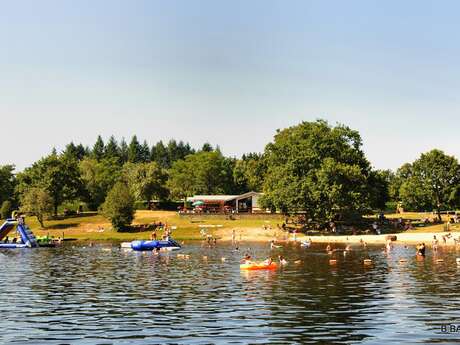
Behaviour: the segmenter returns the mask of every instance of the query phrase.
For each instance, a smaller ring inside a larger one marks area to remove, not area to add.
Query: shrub
[[[136,201],[134,205],[135,209],[138,210],[148,210],[148,202],[144,201]]]
[[[134,217],[134,199],[126,183],[122,182],[117,182],[114,186],[109,192],[102,207],[103,215],[111,221],[113,228],[119,231],[124,229],[131,224]]]
[[[11,217],[12,210],[13,210],[11,201],[7,200],[3,202],[1,207],[0,212],[2,219],[6,219]]]

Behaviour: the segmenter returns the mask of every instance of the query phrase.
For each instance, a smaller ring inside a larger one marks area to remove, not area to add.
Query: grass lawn
[[[253,235],[257,235],[252,229],[261,231],[261,235],[265,232],[261,230],[263,225],[271,225],[274,230],[277,224],[281,224],[283,220],[282,216],[265,216],[244,217],[240,219],[230,220],[223,216],[179,216],[176,212],[168,211],[136,211],[133,225],[146,224],[160,221],[176,228],[173,232],[174,238],[178,240],[196,240],[201,239],[200,226],[206,227],[208,233],[215,234],[218,238],[223,234],[229,234],[232,229],[248,229]],[[48,235],[56,237],[73,238],[81,240],[109,240],[130,241],[136,239],[150,239],[150,231],[138,232],[117,232],[113,230],[110,223],[102,216],[95,213],[86,213],[81,216],[45,221],[45,229],[41,228],[35,217],[27,217],[26,222],[37,236]],[[408,212],[403,214],[390,214],[385,216],[392,219],[401,217],[405,220],[412,220],[414,225],[413,230],[405,231],[410,233],[441,232],[445,231],[445,224],[437,224],[418,226],[420,220],[432,213]],[[460,224],[451,224],[450,231],[460,231]],[[443,221],[447,221],[447,217],[443,214]],[[389,228],[385,232],[394,232]],[[159,236],[163,235],[158,231]]]
[[[396,214],[398,213],[390,214],[386,214],[385,217],[392,219],[402,218],[405,220],[410,220],[414,222],[414,228],[405,232],[412,233],[439,232],[445,232],[446,228],[446,224],[448,220],[447,215],[442,215],[443,223],[435,224],[430,224],[422,226],[415,226],[418,224],[417,221],[421,222],[420,221],[425,218],[433,218],[438,216],[434,215],[430,212],[405,212],[402,214]],[[449,231],[456,232],[460,232],[460,224],[459,223],[455,224],[451,224]]]
[[[42,236],[48,234],[55,237],[74,238],[81,240],[111,240],[130,241],[136,239],[149,239],[151,231],[137,232],[117,232],[113,230],[110,223],[103,216],[93,213],[88,213],[78,217],[71,217],[62,219],[45,221],[45,228],[42,229],[35,217],[27,217],[26,222],[36,235]],[[176,228],[173,232],[174,239],[181,240],[201,239],[200,230],[200,225],[204,225],[209,233],[213,233],[219,230],[237,228],[256,228],[261,229],[264,224],[271,224],[274,228],[277,223],[282,221],[281,215],[279,220],[275,218],[265,219],[257,217],[251,217],[233,220],[225,219],[225,217],[179,216],[176,212],[168,211],[137,211],[132,225],[153,223],[155,221],[160,221]],[[157,232],[160,237],[162,232]]]

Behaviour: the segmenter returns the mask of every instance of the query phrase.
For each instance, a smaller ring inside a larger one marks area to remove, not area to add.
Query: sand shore
[[[428,232],[426,233],[401,233],[393,234],[371,235],[352,235],[348,236],[344,235],[332,236],[297,236],[297,240],[306,240],[310,239],[314,242],[319,243],[358,243],[363,241],[369,244],[385,244],[387,236],[396,236],[397,240],[393,243],[410,244],[426,243],[425,244],[430,246],[435,235],[439,242],[439,244],[444,244],[442,237],[445,233],[434,232],[432,233]],[[455,245],[454,237],[456,238],[460,237],[458,233],[452,233],[451,237],[447,239],[445,244],[450,245]]]
[[[309,236],[301,234],[297,234],[295,238],[292,234],[287,235],[286,233],[280,231],[268,230],[264,231],[260,229],[248,228],[235,228],[235,240],[240,241],[253,241],[268,242],[274,239],[276,242],[293,241],[306,241],[310,239],[315,243],[359,243],[363,241],[369,244],[385,244],[387,236],[395,236],[397,240],[393,243],[410,244],[424,243],[430,246],[435,235],[439,241],[439,244],[444,244],[442,237],[448,233],[432,232],[402,233],[375,235],[339,235]],[[229,229],[220,229],[214,234],[221,240],[230,242],[233,238],[233,231]],[[452,236],[446,240],[446,245],[455,245],[454,237],[459,239],[460,233],[452,232]]]

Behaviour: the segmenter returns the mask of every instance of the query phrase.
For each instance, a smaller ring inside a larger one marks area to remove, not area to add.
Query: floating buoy
[[[371,265],[373,263],[371,259],[364,259],[363,263],[366,265]]]
[[[330,259],[329,262],[330,265],[334,265],[337,264],[337,260],[335,259]]]

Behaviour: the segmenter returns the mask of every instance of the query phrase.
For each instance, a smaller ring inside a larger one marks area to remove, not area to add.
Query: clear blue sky
[[[458,43],[460,3],[453,1],[239,1],[147,0],[143,1],[61,0],[1,1],[0,8],[0,115],[2,134],[0,164],[15,163],[20,170],[50,151],[54,145],[59,151],[69,141],[93,144],[98,134],[129,138],[135,134],[151,143],[172,138],[186,140],[197,147],[206,141],[220,145],[226,155],[236,156],[249,151],[262,151],[277,129],[318,118],[344,123],[361,132],[366,154],[375,167],[395,169],[403,163],[415,159],[420,153],[435,147],[460,157],[460,47]]]

